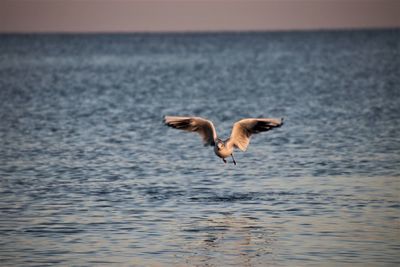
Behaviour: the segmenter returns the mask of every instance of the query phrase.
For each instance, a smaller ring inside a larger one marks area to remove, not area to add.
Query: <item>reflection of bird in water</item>
[[[211,121],[198,117],[165,116],[164,123],[172,128],[184,130],[192,132],[196,132],[200,134],[203,140],[204,146],[214,146],[214,153],[226,163],[225,158],[231,156],[235,165],[237,164],[233,156],[233,149],[238,148],[243,151],[245,151],[249,144],[251,135],[271,130],[272,129],[283,125],[283,119],[261,118],[251,118],[243,119],[235,123],[233,126],[232,132],[230,137],[224,141],[218,138],[216,132],[214,125]]]
[[[191,266],[224,266],[228,265],[248,267],[253,266],[264,266],[265,261],[271,259],[272,255],[271,252],[273,247],[270,230],[265,228],[262,222],[257,219],[232,216],[228,215],[223,217],[216,217],[197,222],[196,229],[201,229],[204,234],[200,240],[192,245],[188,250],[197,252],[187,258],[187,263]]]

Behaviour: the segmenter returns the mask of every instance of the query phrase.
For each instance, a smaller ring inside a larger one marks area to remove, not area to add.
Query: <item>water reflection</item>
[[[261,225],[266,223],[260,223],[259,219],[248,217],[240,217],[233,215],[223,215],[203,220],[196,220],[183,230],[191,232],[195,229],[201,232],[196,242],[190,244],[186,250],[195,252],[185,259],[190,266],[220,266],[224,265],[247,266],[258,266],[266,260],[267,255],[272,254],[274,242],[274,233]]]

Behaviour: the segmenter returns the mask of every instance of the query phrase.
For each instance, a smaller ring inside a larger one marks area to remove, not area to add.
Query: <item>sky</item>
[[[161,32],[206,31],[286,30],[321,29],[376,28],[400,28],[400,0],[213,0],[98,0],[0,0],[0,32]]]

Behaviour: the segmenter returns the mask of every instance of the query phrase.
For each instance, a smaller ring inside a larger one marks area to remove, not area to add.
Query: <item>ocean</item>
[[[277,32],[121,34],[0,34],[0,261],[2,266],[400,266],[400,30],[388,30]],[[236,167],[229,158],[225,165],[209,147],[203,147],[199,135],[168,128],[162,122],[164,115],[187,115],[200,116],[213,121],[221,138],[229,137],[233,123],[247,117],[285,118],[285,124],[280,128],[253,136],[247,152],[235,152]]]

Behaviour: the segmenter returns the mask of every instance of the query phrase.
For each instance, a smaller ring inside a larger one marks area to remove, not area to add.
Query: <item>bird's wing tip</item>
[[[168,125],[168,117],[171,117],[167,115],[164,115],[162,120],[164,124]]]

